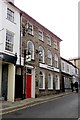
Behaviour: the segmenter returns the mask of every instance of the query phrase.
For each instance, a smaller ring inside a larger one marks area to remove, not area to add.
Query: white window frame
[[[45,88],[45,73],[43,71],[39,71],[43,74],[41,75],[40,74],[39,72],[39,89],[46,89]],[[42,88],[40,86],[40,78],[42,75],[43,79],[43,83]]]
[[[14,48],[14,33],[8,30],[6,30],[6,35],[5,48],[6,51],[13,52]]]
[[[13,11],[9,8],[7,8],[7,19],[13,22],[14,22],[14,11]]]
[[[56,41],[54,41],[54,49],[58,49],[58,46]]]
[[[57,68],[59,67],[58,62],[58,56],[55,52],[54,57],[54,67]]]
[[[38,39],[42,41],[43,41],[43,32],[40,30],[38,30]]]
[[[52,54],[50,50],[49,49],[47,53],[48,65],[52,65]]]
[[[62,62],[62,69],[64,72],[64,62]]]
[[[48,76],[48,90],[52,90],[53,88],[53,77],[51,73],[49,73]],[[49,80],[50,82],[50,88],[49,85]]]
[[[42,55],[42,59],[41,61],[39,57],[39,62],[45,63],[44,62],[44,50],[42,46],[39,46],[39,56],[40,58]],[[40,52],[40,50],[41,50],[41,51]]]
[[[51,46],[51,38],[48,34],[46,37],[47,41],[47,44]]]
[[[33,27],[32,22],[31,24],[28,20],[27,26],[27,30],[26,28],[27,33],[32,34],[30,35],[34,35],[33,31]]]
[[[27,55],[32,55],[31,56],[31,59],[34,59],[34,45],[32,41],[28,41],[27,44]],[[32,46],[32,49],[29,50],[28,48],[29,42]],[[30,54],[30,53],[31,53],[32,54]]]
[[[67,64],[67,71],[69,74],[69,64]]]
[[[55,90],[60,90],[60,80],[59,75],[55,75]]]

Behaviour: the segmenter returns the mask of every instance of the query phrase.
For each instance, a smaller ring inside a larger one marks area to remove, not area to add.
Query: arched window
[[[53,89],[53,78],[51,73],[49,73],[48,76],[48,89]]]
[[[39,76],[39,89],[45,89],[45,79],[44,74],[41,70]]]
[[[54,67],[58,68],[58,55],[56,53],[54,56]]]
[[[48,65],[52,65],[52,55],[50,50],[48,50]]]
[[[40,62],[44,62],[44,51],[43,47],[39,46],[39,60]]]
[[[56,75],[55,78],[55,88],[56,90],[60,90],[60,82],[59,75]]]
[[[30,41],[28,41],[27,44],[27,55],[31,55],[31,58],[34,59],[34,44]]]

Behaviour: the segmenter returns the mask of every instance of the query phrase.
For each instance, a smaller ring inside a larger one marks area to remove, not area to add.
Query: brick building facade
[[[57,93],[55,92],[60,91],[60,56],[60,45],[61,39],[58,37],[53,33],[39,23],[28,15],[26,13],[22,12],[22,56],[25,60],[24,59],[25,64],[25,68],[23,72],[24,79],[24,83],[27,83],[28,83],[28,86],[25,84],[25,92],[26,98],[29,97],[34,97],[44,95]],[[28,89],[29,85],[30,83],[30,89],[29,87]],[[25,69],[26,71],[26,76],[25,73]],[[31,93],[29,92],[30,90],[31,92]],[[30,59],[31,57],[31,61]],[[31,82],[29,83],[27,82]]]

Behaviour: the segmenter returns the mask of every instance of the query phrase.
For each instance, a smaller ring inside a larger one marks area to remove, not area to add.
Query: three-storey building
[[[15,65],[17,64],[21,64],[19,63],[20,49],[20,13],[19,9],[17,9],[14,5],[14,0],[0,0],[0,39],[1,37],[0,42],[0,96],[2,96],[6,99],[10,101],[14,101],[15,91],[15,76],[16,70]]]
[[[24,59],[24,64],[26,72],[26,75],[23,70],[24,78],[24,83],[25,88],[24,91],[26,98],[31,97],[41,96],[42,95],[53,94],[58,91],[60,91],[60,45],[61,39],[49,30],[35,20],[27,14],[23,12],[22,13],[22,48],[22,56]]]

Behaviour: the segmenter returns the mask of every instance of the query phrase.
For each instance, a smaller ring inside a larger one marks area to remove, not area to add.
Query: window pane
[[[58,68],[58,57],[56,53],[54,56],[54,67]]]
[[[6,33],[6,38],[5,49],[9,51],[13,52],[13,46],[14,38],[14,34],[11,32],[7,30]]]
[[[43,40],[43,35],[41,31],[38,31],[38,38],[39,40]]]
[[[52,56],[51,51],[48,50],[48,65],[52,65]]]
[[[51,45],[51,39],[48,35],[47,37],[47,44],[50,45]]]
[[[39,61],[41,62],[45,62],[43,61],[44,57],[43,59],[44,55],[44,50],[40,45],[39,50]]]
[[[51,65],[51,58],[48,58],[48,65]]]
[[[57,49],[57,42],[54,42],[54,48]]]
[[[28,33],[32,35],[33,35],[33,25],[29,23],[27,25]]]
[[[51,88],[51,76],[49,74],[48,79],[48,88]]]
[[[14,21],[14,12],[8,8],[7,11],[7,17],[10,21]]]
[[[34,58],[34,46],[32,42],[30,41],[28,41],[27,46],[28,50],[27,48],[27,55],[31,55],[31,58]]]
[[[40,82],[39,80],[40,84],[40,88],[43,88],[43,76],[40,76]]]

